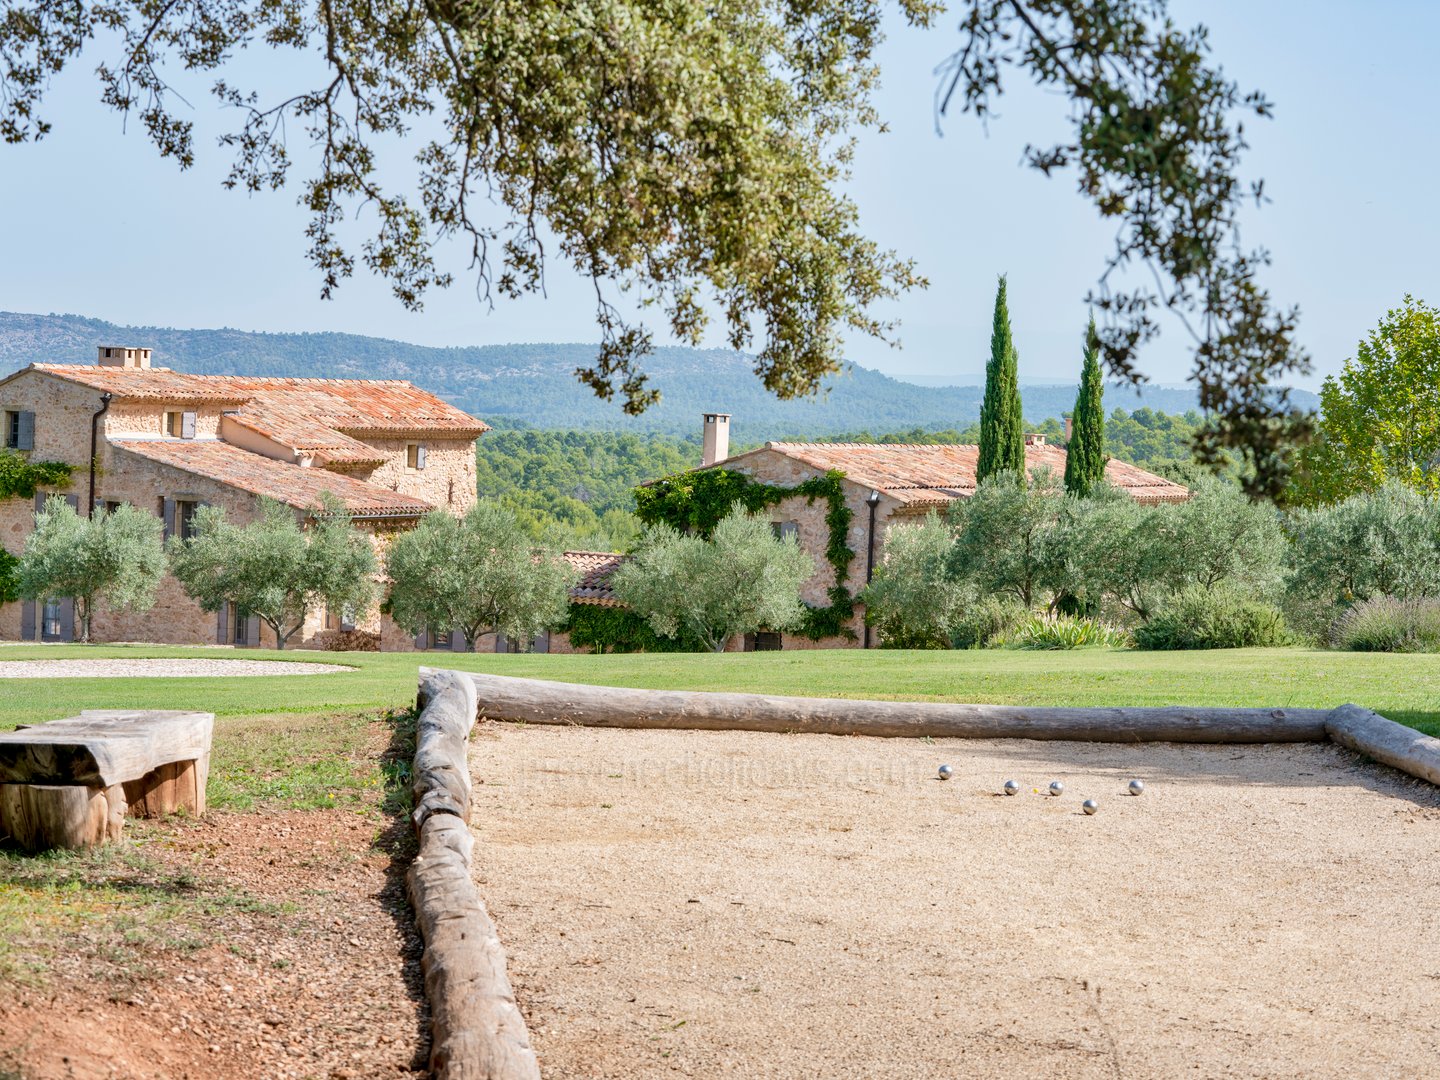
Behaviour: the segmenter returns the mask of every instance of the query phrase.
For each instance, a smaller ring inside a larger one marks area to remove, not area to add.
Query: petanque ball
[[[1098,804],[1096,800],[1092,799],[1088,799],[1083,802],[1082,807],[1086,815],[1094,815],[1098,809]]]
[[[1144,793],[1145,787],[1143,781],[1136,779],[1132,779],[1128,785],[1128,791],[1133,796],[1139,796]]]
[[[947,764],[942,764],[938,769],[938,776],[940,780],[948,780],[952,774],[952,767]]]
[[[1060,796],[1064,790],[1064,785],[1060,780],[1050,782],[1048,791],[1051,796]]]
[[[1011,779],[1004,782],[1003,789],[1005,795],[1010,796],[1017,794],[1020,789],[1020,785],[1015,780]]]

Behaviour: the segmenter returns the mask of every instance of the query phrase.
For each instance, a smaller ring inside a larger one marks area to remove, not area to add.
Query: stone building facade
[[[6,447],[36,460],[63,461],[75,467],[69,487],[49,493],[63,495],[80,511],[123,503],[153,511],[164,520],[167,536],[185,529],[189,514],[200,504],[221,506],[231,521],[242,525],[258,516],[261,496],[277,499],[302,514],[318,506],[323,492],[340,499],[382,554],[388,538],[434,508],[462,514],[475,502],[475,442],[488,426],[406,382],[191,375],[151,366],[149,349],[101,347],[96,366],[33,364],[0,381],[0,419]],[[269,630],[240,612],[203,612],[168,575],[162,582],[155,606],[146,612],[97,611],[91,628],[93,640],[197,644],[274,645]],[[344,613],[316,611],[293,644],[313,647],[400,646],[412,638],[374,611],[352,626]],[[75,631],[68,601],[0,605],[0,640],[67,640]],[[23,499],[0,501],[0,545],[18,555],[33,526],[34,505]]]
[[[970,497],[975,491],[979,447],[958,445],[915,445],[769,442],[754,450],[725,459],[723,433],[718,456],[704,467],[730,469],[767,484],[791,488],[808,479],[836,471],[843,475],[842,485],[851,520],[846,541],[853,555],[844,584],[853,597],[866,586],[871,568],[882,560],[886,530],[895,524],[916,523],[932,510],[942,511],[955,499]],[[824,555],[830,540],[826,502],[794,496],[769,508],[777,532],[794,533],[801,547],[813,556],[817,570],[802,589],[802,600],[815,607],[828,606],[828,590],[835,585],[835,571]],[[1136,466],[1112,460],[1107,465],[1106,480],[1138,501],[1148,503],[1185,501],[1190,490]],[[731,645],[732,649],[778,648],[795,649],[850,647],[868,644],[862,605],[858,605],[847,636],[815,640],[791,633],[760,635]],[[1067,453],[1040,435],[1027,436],[1026,469],[1046,468],[1063,476]]]

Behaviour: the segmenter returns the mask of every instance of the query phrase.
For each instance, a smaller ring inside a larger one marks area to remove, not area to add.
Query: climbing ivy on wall
[[[23,498],[33,498],[38,487],[62,487],[67,486],[73,473],[73,466],[63,462],[47,461],[30,461],[22,454],[9,450],[0,450],[0,500],[16,497]]]
[[[828,590],[830,604],[825,608],[811,608],[799,632],[813,641],[832,636],[855,637],[847,624],[854,617],[854,599],[845,583],[854,554],[848,545],[848,532],[854,514],[844,499],[843,473],[835,469],[791,487],[763,483],[739,472],[723,469],[705,469],[663,479],[635,490],[636,516],[647,525],[662,524],[706,536],[737,501],[752,513],[765,510],[792,496],[805,497],[810,504],[821,498],[829,504],[825,519],[830,533],[825,555],[835,572],[836,584]]]
[[[627,608],[601,605],[571,603],[567,625],[571,646],[589,648],[599,653],[664,652],[700,651],[703,647],[696,643],[688,643],[656,635],[647,620]]]

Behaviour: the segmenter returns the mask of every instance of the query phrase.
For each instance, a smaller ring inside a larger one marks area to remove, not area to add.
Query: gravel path
[[[313,675],[357,670],[346,665],[266,660],[204,659],[80,659],[0,661],[0,678],[109,678],[132,677],[242,677],[296,675]]]
[[[1440,890],[1440,799],[1435,790],[1328,746],[1206,747],[889,740],[747,733],[618,731],[487,725],[472,744],[480,884],[510,957],[511,974],[547,1080],[673,1077],[1079,1077],[1440,1075],[1440,921],[1432,917]],[[1057,777],[1068,785],[1060,799],[1033,792]],[[1143,797],[1124,795],[1129,776],[1149,782]],[[1017,798],[998,794],[1008,776],[1024,785]],[[1086,796],[1100,800],[1097,816],[1081,814]],[[956,770],[948,783],[934,777],[942,761]]]

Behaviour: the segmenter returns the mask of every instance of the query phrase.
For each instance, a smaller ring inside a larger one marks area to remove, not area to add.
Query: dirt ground
[[[45,947],[43,974],[30,984],[0,983],[0,1077],[46,1080],[279,1080],[286,1078],[401,1078],[427,1075],[428,1017],[419,980],[419,945],[398,872],[409,852],[398,859],[384,849],[401,838],[375,838],[375,822],[350,812],[324,810],[241,814],[214,813],[204,820],[133,828],[154,869],[109,879],[111,888],[166,888],[185,893],[184,920],[170,936],[194,944],[160,951],[128,939],[122,912],[97,920],[91,930],[66,935],[62,952]],[[22,882],[0,883],[0,902],[31,887]],[[35,954],[45,945],[45,927],[36,926]]]
[[[1435,790],[1330,746],[1198,747],[1015,742],[938,742],[745,733],[646,732],[488,725],[474,737],[477,875],[510,957],[510,971],[546,1078],[1057,1076],[1440,1076],[1440,801]],[[1056,777],[1067,785],[1059,799],[1036,793]],[[1124,794],[1132,775],[1149,784],[1141,798]],[[998,794],[1009,777],[1024,785],[1019,797]],[[1080,812],[1084,797],[1100,800],[1095,817]],[[955,768],[951,781],[935,779],[942,761]]]

